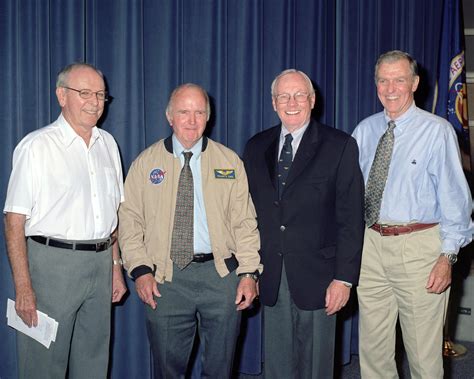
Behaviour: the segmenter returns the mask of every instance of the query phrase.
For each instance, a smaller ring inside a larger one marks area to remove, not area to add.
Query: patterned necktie
[[[291,132],[285,136],[285,141],[281,151],[280,157],[278,163],[278,172],[279,194],[279,198],[281,199],[282,194],[285,187],[288,175],[292,162],[293,156],[293,152],[291,143],[293,139]]]
[[[387,178],[393,150],[394,140],[394,133],[393,131],[396,126],[395,121],[389,121],[387,130],[382,136],[379,141],[372,166],[370,170],[366,189],[365,200],[365,218],[367,226],[369,227],[378,222],[382,198]]]
[[[193,222],[194,214],[193,210],[194,202],[193,176],[189,164],[190,160],[193,154],[192,152],[183,152],[185,160],[184,165],[181,171],[179,179],[176,204],[171,244],[171,260],[181,269],[183,269],[193,260],[194,250]]]

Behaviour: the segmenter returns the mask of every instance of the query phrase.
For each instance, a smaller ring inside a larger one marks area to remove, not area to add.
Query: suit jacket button
[[[273,204],[277,207],[279,207],[280,204],[279,201],[274,201],[274,203]]]
[[[283,225],[280,226],[280,231],[282,231],[282,232],[286,230],[286,227]]]

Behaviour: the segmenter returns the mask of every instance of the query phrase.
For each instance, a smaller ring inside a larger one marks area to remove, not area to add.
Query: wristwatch
[[[122,267],[123,263],[123,262],[121,258],[117,259],[119,260],[113,259],[113,265],[121,265]]]
[[[242,273],[238,275],[241,278],[250,278],[254,280],[256,282],[258,282],[259,276],[260,275],[258,270],[254,271],[256,272],[250,273]]]
[[[443,256],[447,258],[449,263],[451,266],[455,264],[457,261],[457,254],[456,254],[453,252],[442,252],[441,251],[440,256]]]

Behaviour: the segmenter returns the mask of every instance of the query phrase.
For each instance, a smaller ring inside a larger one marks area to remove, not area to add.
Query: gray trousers
[[[264,306],[263,314],[264,330],[264,378],[273,379],[280,379],[333,378],[335,337],[336,316],[327,316],[324,309],[312,311],[299,309],[294,303],[289,291],[285,270],[283,266],[277,302],[274,306]]]
[[[37,302],[37,309],[47,314],[59,323],[56,341],[52,343],[49,349],[21,333],[17,333],[17,340],[19,375],[20,379],[43,378],[48,379],[65,378],[69,363],[69,379],[80,378],[106,378],[108,366],[110,329],[111,301],[111,249],[101,252],[75,251],[46,246],[28,239],[28,256],[31,279]]]
[[[198,332],[202,348],[202,378],[230,378],[231,374],[236,342],[240,328],[240,322],[241,312],[236,311],[235,298],[239,280],[234,271],[223,278],[217,274],[213,261],[202,263],[192,263],[182,271],[174,265],[173,281],[157,285],[162,297],[156,299],[158,307],[154,310],[146,305],[146,321],[148,335],[152,350],[155,379],[162,378],[176,379],[185,377],[196,332]]]

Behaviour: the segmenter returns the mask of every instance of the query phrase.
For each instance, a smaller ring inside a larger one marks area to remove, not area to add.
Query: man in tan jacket
[[[185,376],[196,330],[203,345],[203,377],[230,377],[236,340],[240,324],[240,311],[248,307],[257,295],[256,283],[262,268],[258,252],[260,245],[254,207],[249,195],[247,179],[242,160],[232,151],[202,135],[210,115],[209,97],[202,88],[194,84],[184,84],[175,89],[170,97],[166,115],[173,132],[172,136],[158,142],[141,153],[131,166],[125,184],[125,200],[120,209],[120,244],[125,267],[135,280],[138,296],[146,305],[146,324],[153,355],[155,376],[178,378]]]

